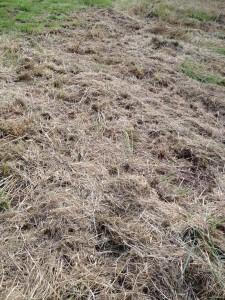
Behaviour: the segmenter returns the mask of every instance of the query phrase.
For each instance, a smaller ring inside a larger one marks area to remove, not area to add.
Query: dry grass
[[[1,36],[0,53],[2,57],[0,68],[0,171],[1,257],[0,299],[16,300],[29,299],[141,299],[224,299],[225,227],[224,127],[225,121],[224,87],[211,83],[201,83],[181,72],[181,64],[187,60],[193,60],[218,76],[224,77],[224,58],[208,49],[196,47],[196,39],[219,39],[212,34],[224,30],[224,24],[210,23],[211,28],[188,27],[184,21],[177,32],[173,24],[157,18],[144,19],[111,9],[93,9],[70,16],[72,23],[76,21],[80,26],[71,26],[33,36]]]

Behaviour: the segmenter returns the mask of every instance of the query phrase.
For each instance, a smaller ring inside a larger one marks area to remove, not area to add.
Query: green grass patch
[[[214,84],[218,85],[223,86],[225,87],[225,78],[221,77],[217,75],[211,74],[200,65],[192,62],[185,62],[181,64],[181,71],[189,77],[202,83]]]
[[[9,204],[10,204],[8,199],[5,198],[2,191],[0,189],[0,212],[4,212],[5,210],[9,209]]]
[[[131,130],[128,130],[124,131],[124,138],[125,144],[128,150],[128,151],[132,153],[133,151],[133,132]]]
[[[191,5],[191,3],[177,5],[171,1],[146,0],[114,0],[119,8],[132,11],[140,15],[144,16],[148,15],[156,16],[160,19],[167,21],[171,23],[181,19],[190,18],[195,19],[201,21],[215,21],[219,15],[213,12],[208,12],[203,9],[196,9],[196,7]]]
[[[115,6],[119,8],[119,9],[133,11],[137,14],[140,14],[148,12],[148,8],[156,1],[154,0],[150,0],[152,1],[146,0],[114,0],[115,4]]]
[[[17,64],[18,58],[18,54],[10,48],[6,50],[0,57],[0,64],[5,67],[7,67],[16,66]]]
[[[176,14],[176,10],[174,6],[172,5],[168,5],[163,3],[159,3],[161,4],[155,6],[153,9],[153,13],[159,17],[160,18],[167,21],[172,21],[176,19],[177,18]]]
[[[219,48],[215,48],[214,51],[219,54],[225,56],[225,48],[223,48],[217,47]]]
[[[103,7],[112,6],[112,0],[41,0],[12,0],[8,1],[4,0],[0,0],[0,33],[8,32],[14,30],[25,32],[30,32],[42,30],[47,27],[55,27],[59,25],[63,22],[67,20],[70,13],[77,10],[87,7],[92,6],[96,6]]]
[[[187,9],[185,13],[188,17],[199,20],[200,21],[215,21],[217,18],[217,14],[213,13],[208,13],[202,10],[199,10],[192,8],[188,9]]]

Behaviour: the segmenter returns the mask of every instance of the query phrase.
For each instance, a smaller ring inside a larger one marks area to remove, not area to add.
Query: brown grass
[[[5,49],[11,49],[17,59],[0,65],[0,172],[1,256],[0,299],[16,300],[27,299],[178,299],[224,299],[225,220],[224,183],[224,124],[225,118],[224,87],[201,83],[186,76],[180,68],[183,61],[191,58],[218,75],[224,76],[224,59],[206,49],[196,47],[195,39],[212,37],[212,30],[222,30],[214,22],[210,30],[189,29],[187,37],[186,25],[181,24],[179,30],[166,23],[159,29],[159,19],[143,19],[110,9],[95,9],[78,13],[70,20],[82,20],[82,26],[70,27],[32,37],[28,36],[14,37],[12,44],[9,36],[1,36],[0,52],[5,54]]]

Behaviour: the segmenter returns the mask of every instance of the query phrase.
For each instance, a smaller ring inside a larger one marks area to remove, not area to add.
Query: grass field
[[[101,7],[111,6],[112,4],[111,0],[41,0],[22,0],[24,1],[16,0],[8,1],[0,1],[0,32],[7,32],[13,30],[18,30],[24,32],[30,32],[44,30],[45,27],[55,27],[62,23],[66,21],[70,13],[84,8],[88,6],[93,6],[93,5]]]
[[[75,0],[24,0],[0,1],[0,300],[150,300],[225,300],[225,58],[225,4],[223,0],[150,0]]]

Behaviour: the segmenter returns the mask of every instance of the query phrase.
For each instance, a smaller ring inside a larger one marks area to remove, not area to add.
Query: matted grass
[[[51,1],[42,1],[36,13],[32,12],[35,22],[40,19],[41,29],[38,34],[18,34],[15,26],[28,23],[13,19],[13,26],[0,36],[0,272],[0,299],[15,300],[85,300],[188,300],[225,299],[225,177],[224,173],[225,153],[225,115],[224,88],[218,80],[224,76],[225,64],[223,56],[209,50],[203,40],[223,49],[224,24],[222,14],[219,23],[200,21],[184,15],[178,18],[176,10],[173,18],[156,16],[146,1],[135,1],[122,8],[95,8],[90,1],[75,2],[71,14],[56,7],[59,14],[54,15],[54,9],[43,12],[43,5]],[[206,1],[198,1],[200,11],[220,13],[225,1]],[[57,29],[47,26],[49,19],[43,19],[53,13]],[[169,5],[172,1],[163,0],[160,2]],[[215,3],[220,4],[220,9],[216,9]],[[178,0],[182,5],[188,1]]]

